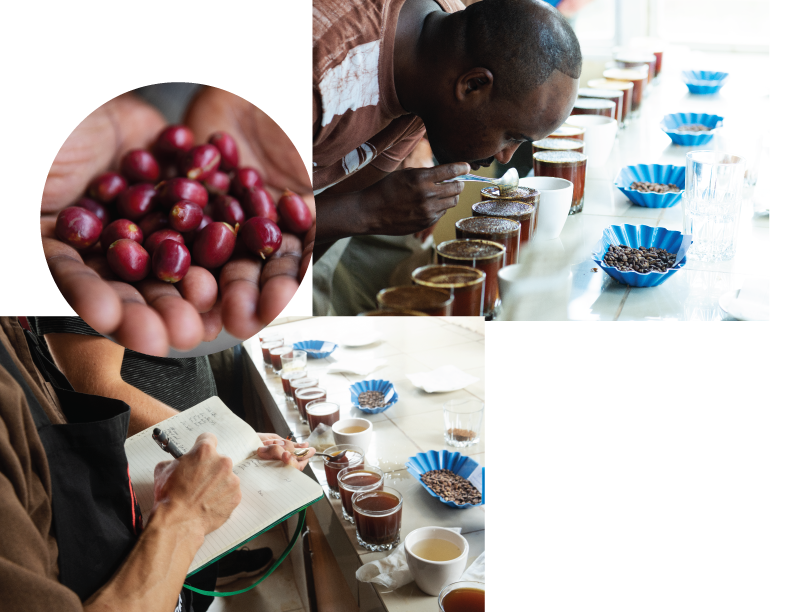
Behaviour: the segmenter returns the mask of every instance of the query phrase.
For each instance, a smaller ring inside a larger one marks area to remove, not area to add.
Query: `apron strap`
[[[277,560],[263,576],[251,585],[243,589],[229,592],[224,592],[208,591],[196,588],[186,584],[183,585],[185,588],[203,595],[219,597],[227,597],[240,594],[248,591],[252,589],[273,573],[289,554],[293,548],[304,527],[306,516],[306,510],[304,509],[299,512],[298,525],[287,547]]]
[[[42,340],[30,331],[25,330],[25,334],[29,349],[38,368],[47,381],[57,389],[65,389],[70,391],[74,390],[66,377],[48,357],[41,345]]]

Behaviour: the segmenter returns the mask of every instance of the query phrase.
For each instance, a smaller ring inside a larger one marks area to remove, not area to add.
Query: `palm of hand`
[[[238,339],[250,337],[276,317],[295,293],[310,260],[315,226],[303,239],[284,233],[281,249],[265,262],[245,257],[227,263],[216,281],[208,271],[194,266],[179,286],[148,279],[134,285],[114,280],[100,250],[82,254],[54,238],[55,213],[77,200],[93,177],[117,164],[126,150],[148,146],[166,124],[157,111],[128,93],[101,106],[77,127],[61,148],[48,175],[42,200],[42,239],[48,264],[61,293],[80,316],[97,331],[114,336],[123,345],[136,351],[157,355],[167,355],[170,346],[185,351],[217,336],[223,326]],[[205,88],[192,103],[185,122],[194,131],[197,144],[216,131],[226,131],[237,139],[241,165],[258,168],[276,200],[285,187],[302,194],[314,212],[307,171],[287,137],[271,119],[251,104],[225,91]],[[202,286],[199,298],[189,287]],[[219,288],[221,299],[214,300]]]

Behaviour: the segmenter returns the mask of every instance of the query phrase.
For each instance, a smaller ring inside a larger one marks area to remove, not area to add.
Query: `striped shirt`
[[[181,411],[189,408],[217,394],[214,376],[207,356],[200,357],[178,358],[157,357],[139,353],[125,348],[120,377],[128,384],[175,409]],[[96,336],[102,336],[78,317],[28,317],[28,321],[33,332],[39,336],[54,333],[66,333]]]

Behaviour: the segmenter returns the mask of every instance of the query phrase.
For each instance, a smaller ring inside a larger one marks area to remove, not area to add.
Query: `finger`
[[[113,335],[116,342],[131,350],[150,355],[163,357],[169,354],[168,333],[163,320],[156,311],[144,303],[134,302],[128,302],[123,304],[123,319],[120,325]]]
[[[155,467],[154,474],[155,479],[159,478],[161,474],[167,470],[174,462],[174,460],[165,460],[167,461],[162,461],[158,463]]]
[[[420,170],[423,177],[434,182],[439,182],[457,177],[470,172],[470,166],[466,163],[450,163],[436,166],[432,168],[424,169]]]
[[[77,252],[66,244],[52,238],[44,238],[43,243],[46,260],[54,280],[64,298],[84,321],[99,333],[112,334],[122,321],[122,304],[116,293],[97,273],[86,266]]]
[[[172,284],[157,280],[145,280],[139,283],[137,287],[149,305],[154,308],[162,318],[167,329],[167,336],[171,346],[178,350],[186,351],[192,349],[201,342],[204,334],[204,329],[202,321],[194,306],[184,299],[178,291]]]
[[[259,287],[259,280],[261,273],[262,261],[247,257],[234,260],[226,264],[221,271],[220,280],[220,288],[222,304],[222,319],[225,329],[235,337],[244,339],[255,335],[264,325],[259,319],[256,311],[261,291]]]
[[[204,313],[209,311],[217,301],[218,289],[216,280],[210,271],[200,266],[190,266],[187,273],[181,281],[175,284],[176,288],[187,301],[194,306],[198,313]]]
[[[439,199],[458,197],[464,189],[465,183],[460,181],[455,181],[453,182],[432,184],[427,193],[428,197]]]
[[[201,319],[204,327],[204,331],[203,342],[210,342],[216,338],[222,329],[222,304],[221,300],[217,300],[217,301],[210,311],[200,314]]]
[[[302,263],[303,259],[302,246],[298,238],[290,234],[284,234],[282,243],[280,248],[274,255],[267,259],[262,270],[260,282],[261,290],[257,308],[258,318],[263,327],[279,316],[298,289],[301,276],[304,272]]]
[[[301,283],[304,278],[312,258],[316,231],[316,224],[314,224],[304,239],[303,253],[300,267],[298,279]]]
[[[200,446],[205,446],[213,450],[217,448],[217,444],[218,442],[217,437],[212,433],[206,432],[201,434],[197,437],[193,447],[190,452],[196,449]]]

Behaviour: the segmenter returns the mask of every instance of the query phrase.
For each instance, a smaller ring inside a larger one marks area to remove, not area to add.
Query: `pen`
[[[179,459],[183,454],[161,429],[155,428],[152,433],[152,437],[161,449],[171,454],[175,459]]]

